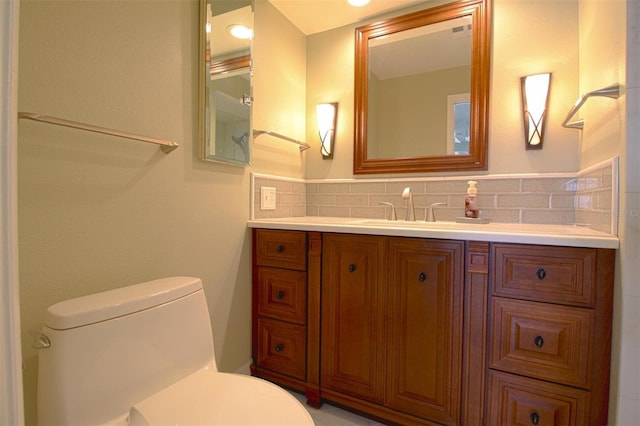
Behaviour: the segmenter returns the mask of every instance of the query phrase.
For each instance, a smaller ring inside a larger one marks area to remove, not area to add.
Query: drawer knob
[[[542,348],[544,344],[544,340],[543,337],[538,335],[539,336],[536,336],[534,340],[534,344],[539,348]]]
[[[284,345],[280,343],[275,345],[275,351],[279,353],[283,351],[284,349]]]
[[[276,251],[279,253],[283,253],[285,250],[285,245],[281,244],[277,246]]]
[[[356,271],[357,267],[356,264],[353,263],[348,266],[348,270],[349,272],[353,272]]]
[[[418,277],[418,281],[421,283],[423,283],[425,282],[427,277],[425,273],[423,272],[421,272]]]
[[[538,413],[537,412],[533,412],[530,416],[531,423],[534,425],[538,425],[540,420],[540,417]]]
[[[276,298],[279,299],[283,299],[285,295],[285,292],[283,290],[279,290],[276,294]]]
[[[536,274],[536,275],[539,280],[543,280],[546,276],[546,271],[544,270],[545,269],[541,267],[537,269]]]

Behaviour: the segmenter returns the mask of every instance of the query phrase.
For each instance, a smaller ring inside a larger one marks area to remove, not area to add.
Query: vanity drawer
[[[495,277],[492,290],[494,295],[546,302],[559,303],[592,307],[595,301],[596,250],[587,248],[518,245],[514,244],[493,244],[493,253]]]
[[[589,309],[499,298],[492,298],[492,324],[490,360],[490,367],[518,374],[585,388],[590,388],[589,353],[593,345],[594,312]]]
[[[586,391],[499,372],[491,371],[489,377],[490,385],[488,425],[495,425],[579,426],[590,425],[588,413],[590,402],[590,393]]]
[[[302,380],[306,380],[306,331],[305,327],[284,322],[263,318],[259,318],[258,323],[258,336],[259,342],[257,356],[257,365],[262,368],[267,369]]]
[[[255,233],[256,238],[255,245],[256,265],[299,270],[306,270],[306,233],[303,231],[289,231],[258,229]]]
[[[258,270],[258,314],[264,316],[303,325],[306,323],[306,294],[307,276],[306,272],[290,270],[261,267]]]

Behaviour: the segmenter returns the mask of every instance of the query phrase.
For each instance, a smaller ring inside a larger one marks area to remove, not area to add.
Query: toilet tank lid
[[[54,329],[61,330],[83,326],[137,312],[172,301],[190,294],[202,289],[202,280],[195,277],[168,277],[80,297],[60,302],[49,307],[46,313],[44,322],[47,327]]]

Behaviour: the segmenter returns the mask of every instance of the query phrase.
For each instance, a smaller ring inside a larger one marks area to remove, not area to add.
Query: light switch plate
[[[266,187],[262,186],[261,189],[261,193],[260,210],[276,210],[276,187]]]

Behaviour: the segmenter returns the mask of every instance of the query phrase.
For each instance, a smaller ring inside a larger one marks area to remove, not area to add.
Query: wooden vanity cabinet
[[[321,333],[321,394],[324,398],[400,424],[436,422],[440,424],[458,424],[460,413],[460,393],[462,378],[463,267],[464,243],[456,241],[339,234],[323,234],[323,263]]]
[[[615,250],[502,243],[260,229],[253,229],[253,261],[252,374],[305,393],[310,406],[319,407],[325,399],[390,424],[463,425],[467,426],[542,425],[564,426],[603,425],[607,423]]]
[[[311,405],[320,406],[319,393],[318,356],[320,273],[320,234],[308,232],[255,229],[253,233],[252,324],[252,350],[253,362],[251,366],[252,375],[257,376],[306,393]]]
[[[490,326],[488,424],[503,425],[607,425],[612,309],[614,250],[509,244],[492,244],[493,274],[490,307]]]

